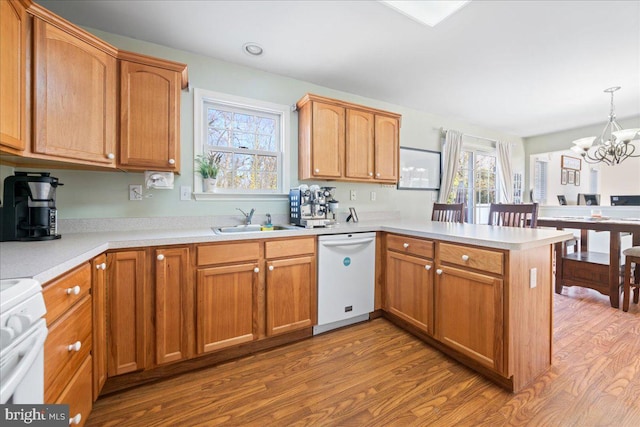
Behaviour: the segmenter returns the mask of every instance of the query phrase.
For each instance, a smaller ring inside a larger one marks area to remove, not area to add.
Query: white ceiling
[[[597,123],[606,123],[610,96],[602,91],[609,86],[622,86],[615,99],[618,118],[640,115],[640,1],[491,1],[475,0],[433,28],[422,25],[376,1],[203,1],[38,0],[42,5],[76,24],[209,56],[310,82],[331,88],[462,120],[481,126],[525,137]],[[255,41],[265,49],[262,57],[251,57],[242,51],[242,44]]]

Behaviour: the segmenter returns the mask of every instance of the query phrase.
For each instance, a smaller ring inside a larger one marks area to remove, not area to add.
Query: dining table
[[[597,216],[562,216],[560,217],[538,217],[537,222],[538,227],[552,227],[559,230],[568,229],[575,229],[580,230],[580,245],[574,253],[568,255],[567,246],[563,243],[556,244],[556,275],[555,290],[558,294],[562,292],[563,286],[581,286],[594,289],[603,294],[609,296],[611,307],[619,308],[621,277],[620,271],[621,236],[625,234],[632,234],[632,246],[640,246],[640,218],[617,218]],[[588,231],[603,232],[609,232],[609,254],[589,251]],[[597,275],[600,271],[603,275]]]

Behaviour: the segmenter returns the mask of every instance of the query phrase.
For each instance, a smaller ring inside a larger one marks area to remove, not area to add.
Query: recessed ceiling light
[[[381,3],[419,22],[432,27],[436,25],[460,9],[472,0],[433,0],[411,1],[379,0]]]
[[[263,48],[259,45],[256,43],[251,42],[243,44],[243,48],[244,52],[250,55],[255,56],[259,56],[263,54]]]

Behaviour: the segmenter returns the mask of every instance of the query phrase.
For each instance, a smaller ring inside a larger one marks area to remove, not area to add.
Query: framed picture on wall
[[[561,157],[561,168],[569,169],[574,170],[581,170],[581,159],[569,156],[563,155]]]
[[[441,152],[404,147],[400,147],[400,177],[397,188],[403,190],[439,190],[441,177]]]
[[[580,171],[575,171],[575,185],[578,186],[580,185]]]
[[[570,184],[575,184],[575,171],[571,170],[568,170],[567,173],[567,183]]]
[[[568,170],[563,168],[562,170],[561,168],[561,185],[565,185],[567,184],[568,174]]]

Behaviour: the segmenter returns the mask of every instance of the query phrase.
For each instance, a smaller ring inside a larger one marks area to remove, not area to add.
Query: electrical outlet
[[[537,268],[531,268],[530,271],[530,287],[531,289],[536,288],[537,284]]]
[[[356,201],[357,199],[357,197],[356,190],[350,190],[350,201]]]
[[[180,186],[180,200],[183,201],[190,201],[191,199],[191,187],[189,186]]]
[[[376,201],[376,198],[377,196],[375,191],[371,191],[370,194],[370,200],[372,201]]]
[[[132,184],[130,185],[129,186],[129,200],[132,201],[141,201],[143,197],[142,196],[142,185],[138,184]]]

